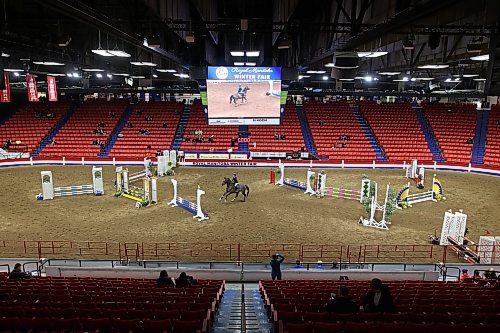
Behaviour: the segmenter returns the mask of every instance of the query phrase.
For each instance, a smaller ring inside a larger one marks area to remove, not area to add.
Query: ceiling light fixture
[[[446,64],[437,64],[435,65],[428,65],[418,66],[419,69],[442,69],[447,68],[450,66]]]
[[[127,77],[130,76],[129,74],[125,73],[112,73],[112,75],[119,76]]]
[[[68,78],[69,77],[73,77],[73,74],[71,73],[67,73]]]
[[[246,64],[243,62],[234,62],[234,66],[243,66]]]
[[[10,54],[4,53],[2,50],[1,55],[3,57],[10,57]]]
[[[112,79],[112,74],[109,74],[108,72],[107,77],[110,79]]]
[[[484,78],[476,78],[472,80],[476,81],[486,81],[486,79]]]
[[[103,69],[93,68],[82,68],[82,71],[91,72],[101,72],[105,71]]]
[[[478,77],[480,75],[478,74],[463,74],[463,77],[466,78]]]
[[[388,52],[386,51],[373,51],[371,52],[357,52],[359,58],[360,57],[371,58],[380,57],[388,54]]]
[[[383,75],[390,76],[397,75],[401,74],[401,72],[378,72],[379,75]]]
[[[339,79],[339,81],[354,81],[354,79],[350,78],[343,78]]]
[[[17,69],[5,68],[4,71],[7,72],[22,72],[25,70],[21,69]]]
[[[486,55],[482,55],[471,57],[470,56],[470,60],[477,61],[489,61],[489,54],[484,54]]]
[[[333,63],[327,63],[323,66],[329,68],[335,67],[335,64]]]
[[[173,69],[155,69],[159,72],[166,73],[174,73],[177,71]]]
[[[158,75],[156,74],[152,74],[152,77],[157,78],[158,78]]]
[[[144,61],[131,61],[130,64],[132,65],[139,66],[156,67],[157,65],[156,63]]]
[[[259,57],[260,55],[260,51],[246,51],[246,56],[249,57]]]
[[[98,78],[102,78],[102,74],[101,73],[97,73],[96,76]]]
[[[61,77],[63,77],[67,75],[63,73],[62,73],[47,73],[48,76]]]
[[[143,79],[146,77],[144,76],[139,75],[135,76],[129,76],[133,79]]]
[[[246,62],[245,65],[248,66],[256,66],[256,63],[254,62]]]
[[[305,73],[310,74],[324,74],[327,72],[323,70],[309,70]]]
[[[243,51],[230,51],[231,56],[236,57],[241,57],[245,55],[245,52]]]
[[[13,72],[14,76],[18,77],[19,76],[20,76],[19,72],[14,72],[14,74]]]
[[[66,65],[64,63],[48,61],[35,61],[32,63],[37,65],[54,66],[62,66]]]
[[[124,51],[118,50],[107,50],[107,52],[115,56],[120,57],[130,57],[132,56],[128,53]]]
[[[325,75],[325,76],[322,77],[323,80],[328,80],[329,78],[329,77]]]

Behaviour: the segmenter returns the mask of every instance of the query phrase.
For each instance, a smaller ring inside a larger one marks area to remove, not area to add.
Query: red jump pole
[[[269,184],[275,184],[275,173],[273,169],[271,167],[270,172],[270,179]]]

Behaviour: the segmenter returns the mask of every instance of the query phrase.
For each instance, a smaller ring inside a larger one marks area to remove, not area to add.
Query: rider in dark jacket
[[[235,188],[238,189],[239,187],[239,181],[238,181],[236,173],[233,173],[233,175],[232,182]]]

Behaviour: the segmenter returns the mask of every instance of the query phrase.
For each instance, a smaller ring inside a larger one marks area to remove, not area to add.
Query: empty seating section
[[[282,118],[280,126],[249,126],[249,130],[251,133],[251,142],[248,147],[252,151],[263,151],[270,152],[277,151],[281,152],[300,151],[301,147],[305,146],[300,124],[294,104],[287,104]],[[275,140],[274,138],[275,134],[281,135],[285,135],[285,140]],[[253,142],[256,142],[256,148],[253,147]]]
[[[469,332],[481,327],[496,332],[500,331],[500,291],[492,288],[481,288],[473,284],[450,283],[427,281],[393,281],[385,283],[391,291],[396,309],[395,313],[360,313],[356,315],[328,313],[322,309],[332,292],[337,293],[339,285],[348,285],[350,297],[359,304],[370,288],[370,281],[324,281],[298,280],[296,281],[260,281],[260,289],[266,307],[275,327],[275,332],[305,332],[309,333],[344,332],[380,333],[393,332],[433,332],[437,333],[462,332],[467,327]]]
[[[156,288],[156,281],[147,279],[68,278],[39,278],[28,280],[5,280],[0,287],[0,332],[27,332],[33,329],[37,332],[159,332],[187,333],[207,332],[224,289],[224,281],[208,280],[198,281],[197,285],[187,288]]]
[[[183,141],[181,146],[181,150],[188,151],[193,151],[202,150],[207,151],[211,150],[216,151],[225,151],[230,148],[236,150],[238,145],[236,141],[235,147],[231,147],[231,138],[237,138],[238,130],[238,126],[226,126],[208,125],[200,100],[194,100],[191,111],[184,135]],[[202,132],[202,137],[204,138],[204,142],[193,142],[193,139],[199,136],[192,133],[197,132],[201,130]],[[212,135],[214,136],[214,142],[212,143],[208,142],[208,138]],[[190,138],[188,143],[185,138]]]
[[[476,121],[476,104],[428,104],[423,106],[425,114],[429,123],[433,130],[439,145],[444,155],[445,159],[449,162],[469,163],[473,146],[473,143],[468,144],[466,140],[474,138]]]
[[[330,159],[335,160],[347,159],[352,160],[374,160],[376,156],[373,149],[355,116],[350,105],[344,101],[327,103],[310,102],[304,105],[304,108],[316,147],[317,151],[320,156],[326,156]],[[345,141],[339,139],[342,136],[348,136],[349,140]]]
[[[65,113],[68,111],[70,104],[65,102],[58,102],[56,103],[32,103],[28,104],[22,109],[9,118],[0,128],[0,147],[4,144],[6,140],[10,138],[13,142],[20,141],[27,149],[30,154],[50,132]]]
[[[485,158],[484,163],[490,165],[500,165],[500,105],[493,105],[489,115],[487,135],[485,150]]]
[[[363,102],[362,100],[359,104],[361,110],[373,131],[389,160],[396,161],[408,161],[414,159],[421,161],[432,161],[432,155],[428,147],[428,145],[415,112],[408,103],[380,104],[373,102]]]
[[[128,101],[113,101],[107,102],[103,100],[90,100],[84,102],[78,108],[68,121],[56,135],[54,138],[55,144],[49,144],[42,150],[41,155],[46,156],[86,157],[98,157],[100,153],[100,146],[93,141],[99,140],[105,143],[116,125],[122,116],[128,104]],[[102,136],[93,132],[98,129],[102,129],[105,133]],[[100,128],[98,123],[105,123],[104,127]]]
[[[159,147],[161,150],[170,149],[173,139],[175,135],[179,120],[184,107],[183,103],[175,102],[140,102],[135,108],[128,121],[132,127],[125,126],[121,132],[122,136],[117,139],[108,157],[126,157],[143,158],[147,155],[154,155]],[[149,130],[149,135],[139,133],[140,129]],[[145,120],[148,116],[152,120]]]

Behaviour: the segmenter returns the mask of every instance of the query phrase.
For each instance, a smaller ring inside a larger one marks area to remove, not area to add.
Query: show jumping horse
[[[250,90],[251,89],[247,86],[245,86],[240,93],[236,93],[230,96],[230,104],[232,104],[234,100],[234,104],[236,107],[237,103],[237,99],[241,99],[241,104],[247,101],[246,95],[248,90]]]
[[[247,197],[249,194],[250,190],[248,186],[248,185],[243,184],[239,184],[239,186],[237,189],[235,186],[232,182],[230,178],[224,177],[224,179],[221,185],[226,185],[226,191],[220,198],[221,201],[224,197],[225,202],[227,202],[227,197],[232,194],[236,194],[232,201],[235,201],[239,194],[241,192],[244,197],[243,200],[245,202]]]

